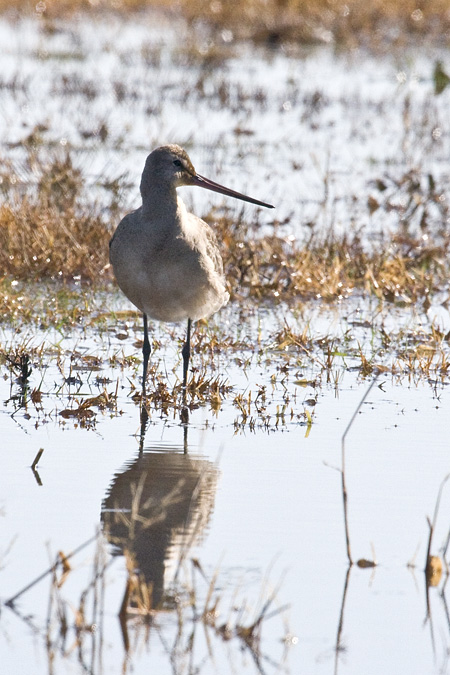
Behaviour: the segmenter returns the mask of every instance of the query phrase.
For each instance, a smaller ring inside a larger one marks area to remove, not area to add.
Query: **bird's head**
[[[271,205],[252,198],[214,182],[198,174],[185,150],[177,145],[173,144],[160,147],[154,150],[147,158],[141,182],[141,192],[143,196],[148,192],[148,187],[154,183],[164,184],[171,188],[190,185],[197,186],[261,206],[269,208],[275,208]]]
[[[164,182],[176,188],[185,185],[192,184],[192,179],[196,176],[196,172],[187,152],[177,145],[173,144],[156,148],[147,158],[143,176],[148,180],[154,182]]]

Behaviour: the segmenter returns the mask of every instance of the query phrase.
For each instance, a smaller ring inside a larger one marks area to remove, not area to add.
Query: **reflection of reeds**
[[[262,627],[264,622],[277,617],[283,622],[280,628],[283,646],[280,660],[284,660],[288,646],[298,640],[290,634],[285,619],[285,607],[281,607],[278,600],[279,586],[269,591],[264,587],[256,610],[250,611],[248,588],[243,599],[238,589],[231,595],[223,590],[227,584],[223,574],[217,570],[209,580],[198,560],[193,560],[192,574],[187,565],[182,565],[179,576],[170,591],[171,602],[158,609],[152,603],[152,588],[136,570],[136,560],[131,552],[126,552],[125,563],[127,572],[119,619],[124,643],[123,662],[130,662],[153,633],[160,638],[168,661],[172,666],[187,657],[194,659],[199,656],[194,649],[196,630],[206,630],[207,650],[204,658],[214,660],[214,640],[227,642],[229,648],[239,654],[244,647],[258,664],[265,657]],[[66,557],[61,551],[53,565],[6,604],[31,628],[35,637],[42,637],[51,665],[59,659],[78,662],[88,672],[97,672],[97,664],[102,664],[104,659],[103,651],[107,645],[105,617],[110,610],[105,610],[111,582],[107,573],[113,560],[106,552],[103,538],[98,536],[87,583],[79,591],[67,590],[67,582],[80,572],[80,568],[74,564],[75,552]],[[49,575],[51,579],[47,612],[47,617],[22,616],[16,604],[17,599]],[[224,606],[227,600],[231,602],[229,612],[219,610],[219,605]],[[180,669],[173,672],[183,672],[180,662]],[[275,657],[271,649],[271,661]],[[76,550],[84,548],[85,543]]]

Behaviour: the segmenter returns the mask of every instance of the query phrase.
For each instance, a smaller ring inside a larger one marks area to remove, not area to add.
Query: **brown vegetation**
[[[0,268],[2,272],[23,279],[41,279],[47,277],[72,277],[82,275],[85,279],[96,280],[103,272],[107,259],[109,229],[95,205],[85,204],[84,183],[80,171],[74,168],[69,154],[55,156],[51,162],[43,162],[34,168],[37,175],[37,183],[24,195],[20,189],[10,191],[10,198],[0,206]]]
[[[204,216],[213,226],[222,245],[226,274],[232,297],[250,297],[276,304],[282,301],[292,305],[307,299],[329,301],[348,297],[356,291],[368,293],[395,303],[427,302],[430,295],[442,288],[449,276],[448,261],[449,237],[442,228],[434,235],[421,236],[427,224],[422,216],[420,233],[410,231],[404,223],[400,234],[390,237],[370,248],[357,233],[339,236],[329,231],[325,236],[312,225],[309,240],[305,243],[284,234],[283,227],[275,221],[269,233],[261,237],[257,213],[254,222],[244,221],[243,212],[222,210]],[[58,280],[71,281],[75,278],[99,288],[113,279],[108,262],[108,241],[119,217],[112,205],[110,210],[90,201],[86,181],[81,171],[75,168],[69,152],[40,162],[33,156],[34,183],[24,186],[19,183],[3,186],[6,198],[0,208],[0,266],[3,276],[1,293],[12,298],[10,280]],[[439,195],[421,195],[424,214],[428,203],[439,202]],[[376,207],[390,210],[392,206],[389,201]],[[11,309],[7,302],[3,311],[9,315]],[[442,224],[447,219],[443,211]],[[400,222],[405,214],[399,213]],[[409,208],[405,201],[404,212]]]
[[[238,4],[217,0],[206,3],[197,1],[181,0],[175,4],[166,0],[47,0],[39,2],[32,0],[0,0],[0,11],[25,11],[43,17],[56,18],[77,12],[102,12],[123,13],[147,10],[160,11],[183,17],[195,28],[199,25],[220,36],[224,30],[232,32],[227,38],[250,39],[273,46],[285,41],[308,43],[334,42],[342,44],[363,44],[374,46],[390,43],[403,44],[408,40],[428,37],[448,44],[450,25],[450,12],[447,0],[431,0],[425,4],[410,0],[376,0],[370,3],[358,0],[244,0]]]

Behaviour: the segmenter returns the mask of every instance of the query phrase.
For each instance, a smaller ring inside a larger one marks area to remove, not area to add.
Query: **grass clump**
[[[257,224],[250,225],[226,215],[220,218],[215,228],[227,249],[225,255],[226,275],[233,294],[241,299],[246,296],[277,303],[282,301],[292,305],[300,301],[314,299],[321,301],[341,300],[349,297],[355,292],[365,293],[400,305],[425,300],[446,286],[449,273],[447,260],[450,241],[448,235],[419,235],[404,228],[401,234],[387,235],[374,246],[364,243],[360,232],[338,235],[332,230],[325,234],[313,228],[308,241],[299,243],[292,235],[284,235],[281,228],[275,226],[272,234],[262,237],[256,233]]]
[[[43,161],[33,160],[32,165],[34,180],[31,191],[22,184],[12,186],[8,191],[10,199],[0,206],[0,268],[4,274],[13,276],[17,279],[70,278],[81,276],[85,279],[92,281],[102,275],[108,260],[107,256],[110,227],[96,205],[87,203],[85,181],[80,170],[75,168],[69,152]]]

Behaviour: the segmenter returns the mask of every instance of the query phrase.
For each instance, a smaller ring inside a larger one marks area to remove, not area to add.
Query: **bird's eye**
[[[178,159],[177,159],[173,161],[173,164],[178,167],[181,167],[182,166],[182,162]]]

